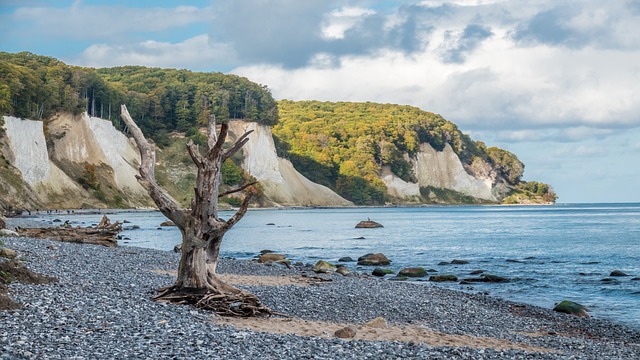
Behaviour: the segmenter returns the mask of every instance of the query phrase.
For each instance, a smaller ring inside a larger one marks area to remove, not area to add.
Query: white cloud
[[[210,44],[208,35],[202,34],[178,43],[159,42],[150,40],[138,43],[117,45],[105,44],[94,44],[87,48],[75,62],[83,66],[98,67],[105,67],[127,65],[141,65],[153,67],[168,67],[211,70],[227,65],[235,60],[235,55],[232,48],[224,44]]]
[[[345,32],[361,23],[364,19],[367,16],[375,14],[373,10],[357,7],[344,7],[344,8],[330,12],[326,17],[325,21],[322,25],[322,37],[329,40],[344,39]]]

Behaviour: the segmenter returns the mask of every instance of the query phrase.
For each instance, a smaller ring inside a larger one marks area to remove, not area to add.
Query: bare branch
[[[258,182],[256,181],[249,183],[239,188],[227,191],[222,193],[217,196],[219,197],[223,197],[243,190],[249,187],[250,186],[254,185]]]
[[[219,155],[226,139],[228,132],[228,124],[222,122],[220,132],[217,137],[217,140],[213,147],[210,147],[207,155],[210,160],[214,161]]]
[[[208,149],[212,149],[217,140],[216,125],[216,119],[214,114],[210,114],[208,120],[207,134],[208,140]]]
[[[192,140],[189,140],[189,141],[186,145],[189,154],[191,158],[197,167],[200,168],[203,166],[203,160],[201,155],[200,154],[199,150],[199,146],[194,144]]]
[[[154,170],[155,166],[155,151],[151,145],[144,136],[140,129],[131,117],[124,103],[121,107],[121,116],[128,127],[138,146],[141,157],[141,164],[139,169],[139,173],[136,177],[138,181],[146,190],[160,211],[177,225],[183,229],[185,223],[184,212],[180,210],[179,204],[170,196],[161,189],[156,182]]]
[[[242,135],[229,150],[225,151],[222,156],[223,156],[223,161],[232,156],[243,146],[247,143],[249,139],[247,138],[249,134],[250,134],[255,130],[249,130]]]
[[[253,191],[247,191],[239,208],[235,214],[229,219],[225,223],[222,230],[226,231],[236,224],[246,214],[251,199],[253,195]]]

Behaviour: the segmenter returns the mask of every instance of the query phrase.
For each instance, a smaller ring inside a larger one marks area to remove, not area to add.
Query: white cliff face
[[[387,188],[387,193],[392,196],[401,199],[406,200],[410,200],[413,198],[420,198],[420,185],[417,183],[407,182],[398,177],[392,173],[388,166],[382,167],[380,179],[384,182]]]
[[[105,164],[113,169],[113,179],[116,185],[123,191],[137,195],[144,196],[146,192],[135,178],[140,161],[140,156],[134,144],[122,133],[115,129],[111,121],[89,116],[84,112],[81,116],[73,116],[69,114],[59,114],[48,124],[49,130],[53,138],[54,157],[58,160],[63,160],[78,163],[87,163],[95,165]]]
[[[249,122],[237,121],[231,121],[230,126],[231,131],[237,137],[250,130],[254,131],[249,137],[248,141],[243,148],[244,158],[242,164],[243,169],[257,179],[262,185],[266,197],[279,205],[288,206],[300,205],[305,206],[344,206],[352,204],[326,187],[312,182],[298,172],[289,161],[278,157],[270,127]]]
[[[39,121],[27,120],[5,116],[4,118],[9,148],[13,156],[13,165],[21,172],[23,178],[36,192],[43,202],[55,197],[62,199],[61,204],[70,204],[72,200],[64,201],[66,196],[72,194],[80,195],[84,191],[49,159],[43,128],[43,123]]]
[[[441,152],[436,151],[429,143],[421,143],[420,150],[412,160],[414,172],[418,180],[419,187],[431,186],[453,190],[477,198],[492,201],[498,201],[492,192],[492,178],[475,178],[466,172],[459,158],[448,143]]]

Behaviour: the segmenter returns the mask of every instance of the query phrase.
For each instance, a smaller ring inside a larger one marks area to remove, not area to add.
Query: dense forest
[[[68,111],[77,114],[86,111],[90,115],[112,120],[116,126],[121,127],[118,108],[120,104],[127,104],[128,110],[144,132],[161,145],[168,145],[168,133],[175,130],[189,133],[198,140],[198,127],[206,122],[210,114],[214,114],[220,122],[229,119],[245,119],[269,125],[275,124],[278,118],[277,105],[267,88],[238,76],[219,73],[197,73],[185,70],[150,68],[135,66],[95,69],[71,66],[53,58],[25,52],[13,54],[0,51],[0,113],[31,119],[46,119],[60,111]]]
[[[302,101],[275,101],[267,87],[234,75],[132,66],[96,69],[70,66],[53,58],[25,52],[13,54],[0,51],[0,113],[25,118],[46,120],[61,110],[77,114],[87,111],[89,115],[111,120],[117,128],[122,129],[118,108],[120,104],[127,104],[130,113],[145,133],[161,147],[170,147],[174,141],[169,136],[170,132],[178,131],[199,143],[205,140],[199,129],[212,113],[219,121],[242,119],[272,126],[279,155],[291,160],[295,167],[312,181],[325,185],[356,204],[383,205],[387,199],[385,184],[378,178],[383,165],[405,181],[416,181],[412,166],[405,155],[412,156],[418,152],[421,143],[427,143],[437,150],[442,150],[448,143],[470,173],[475,173],[487,163],[515,189],[506,202],[521,202],[532,197],[554,202],[556,196],[548,185],[534,182],[528,183],[521,180],[524,166],[514,154],[473,140],[441,116],[409,106],[369,103]]]

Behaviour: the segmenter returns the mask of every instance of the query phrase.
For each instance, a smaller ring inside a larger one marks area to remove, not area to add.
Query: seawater
[[[439,206],[404,208],[279,209],[252,210],[225,236],[220,256],[250,260],[265,248],[286,254],[292,260],[312,264],[321,259],[335,262],[341,257],[348,256],[356,259],[364,254],[382,252],[393,262],[388,268],[398,271],[402,268],[418,266],[437,270],[439,274],[454,274],[460,279],[471,277],[470,272],[476,270],[509,278],[510,282],[497,284],[475,283],[471,285],[421,283],[425,286],[442,286],[472,292],[486,292],[493,296],[548,308],[565,299],[580,303],[588,307],[592,316],[640,328],[640,281],[631,279],[640,276],[640,203],[617,204],[559,204],[551,206]],[[121,212],[108,215],[112,221],[131,221],[125,227],[137,225],[139,229],[123,231],[121,245],[170,250],[182,240],[176,227],[158,227],[166,219],[158,212]],[[102,215],[94,214],[76,215],[55,214],[44,217],[49,220],[57,217],[64,220],[65,216],[75,224],[97,223]],[[355,229],[356,223],[369,218],[385,226],[377,229]],[[602,282],[614,270],[620,270],[632,276],[615,278],[614,282]],[[454,259],[468,260],[467,265],[438,265]],[[234,213],[223,211],[221,217],[229,217]],[[373,269],[363,268],[358,271],[369,271]],[[353,269],[356,263],[347,263]]]

